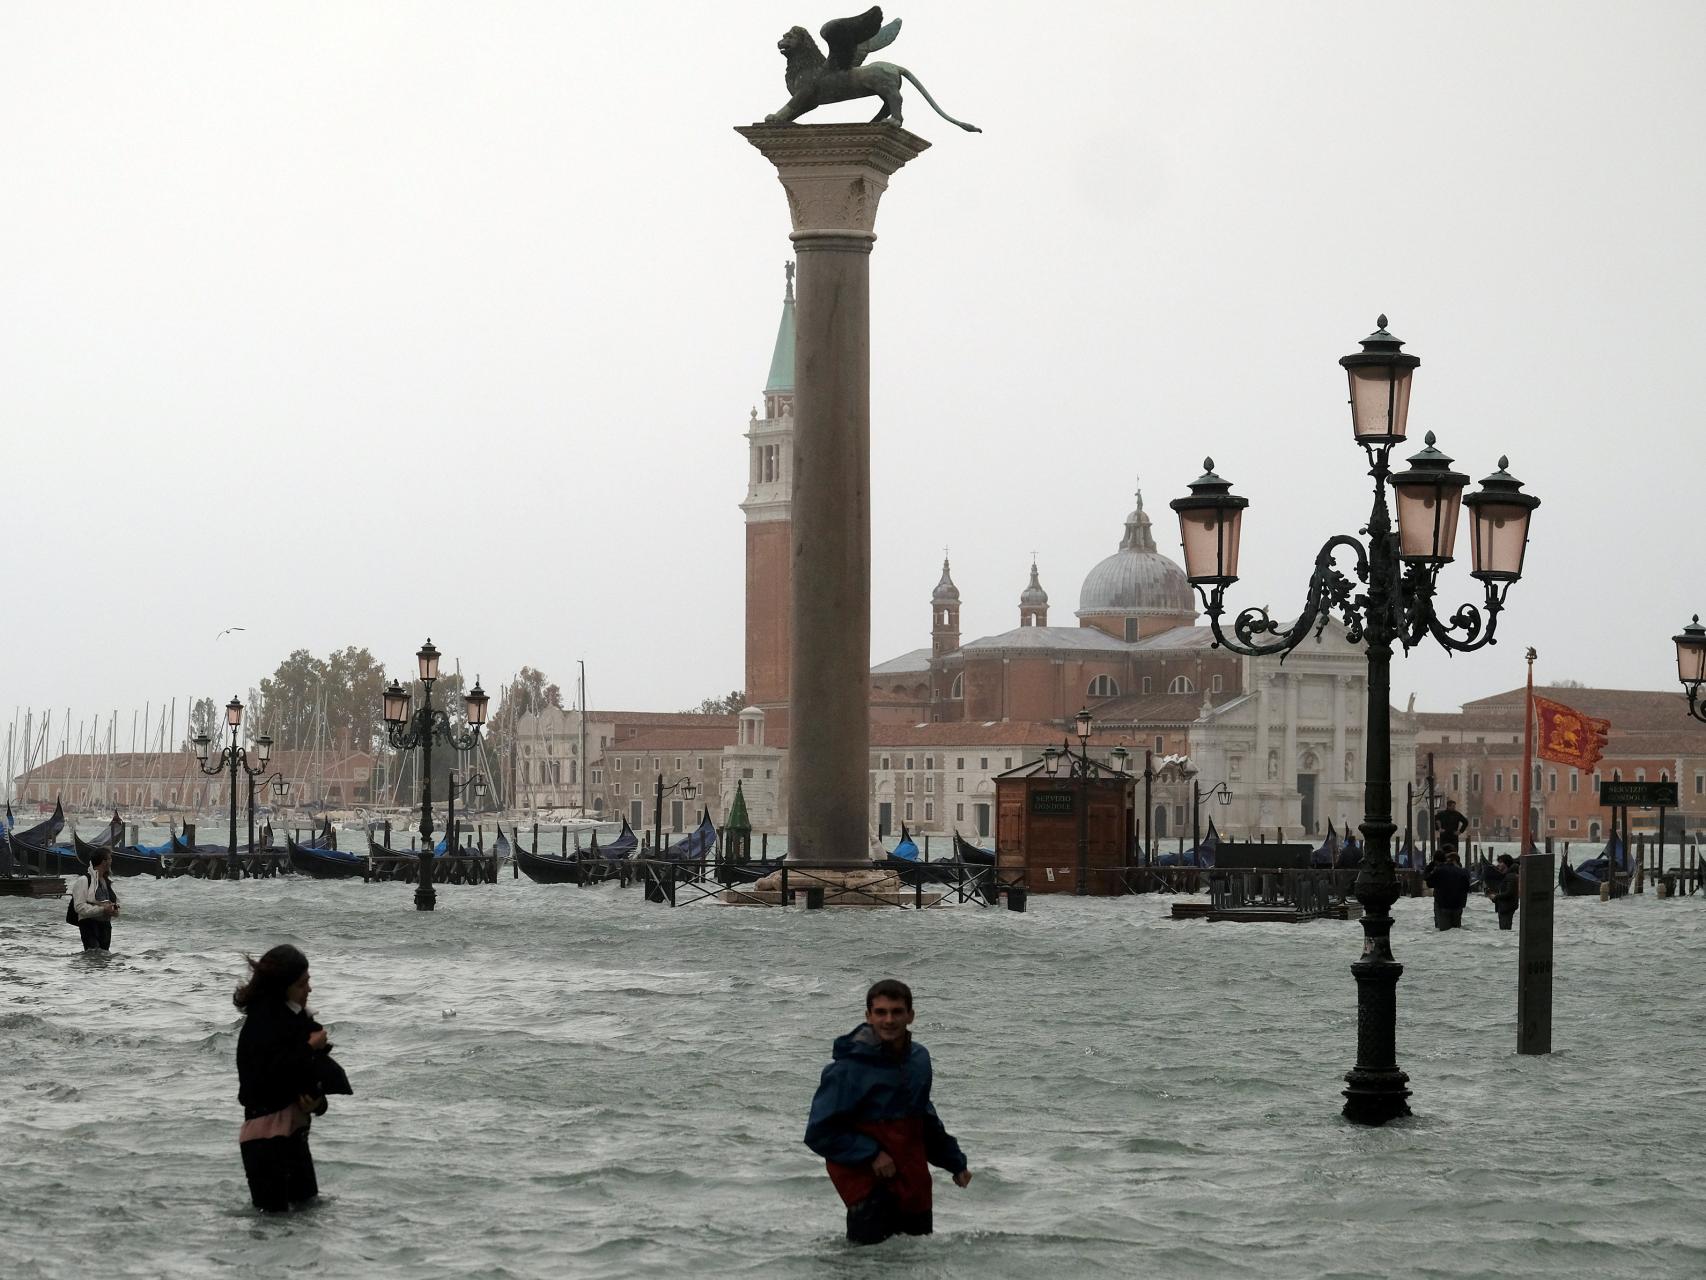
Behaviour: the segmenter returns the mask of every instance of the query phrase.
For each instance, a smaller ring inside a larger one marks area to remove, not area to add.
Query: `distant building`
[[[128,814],[141,811],[196,812],[228,804],[229,774],[223,771],[211,777],[203,773],[193,752],[177,751],[64,754],[14,779],[16,803],[48,809],[59,799],[70,809],[116,808]],[[264,779],[277,772],[293,784],[288,808],[320,803],[331,808],[351,808],[375,803],[375,757],[370,753],[341,748],[316,751],[274,751],[265,774],[257,779],[256,806],[271,806],[273,801]],[[246,780],[238,777],[240,807],[246,799]]]
[[[1539,688],[1535,692],[1612,723],[1607,748],[1596,770],[1586,775],[1571,767],[1536,760],[1531,783],[1531,832],[1538,843],[1546,839],[1596,844],[1609,837],[1610,812],[1600,805],[1599,787],[1602,780],[1677,782],[1681,810],[1666,823],[1671,831],[1706,832],[1706,734],[1688,719],[1680,692],[1574,688]],[[1518,688],[1464,704],[1458,713],[1421,713],[1416,736],[1414,774],[1422,791],[1431,758],[1438,799],[1453,798],[1470,822],[1470,835],[1484,840],[1519,840],[1526,689]],[[1631,831],[1657,832],[1657,812],[1630,811]],[[1415,824],[1425,827],[1426,817],[1419,804]]]
[[[1145,754],[1192,757],[1205,792],[1225,781],[1233,802],[1204,810],[1223,833],[1311,836],[1361,815],[1366,665],[1361,650],[1332,625],[1287,658],[1248,660],[1213,646],[1210,629],[1198,624],[1195,595],[1179,564],[1159,551],[1140,490],[1114,550],[1084,575],[1072,626],[1050,625],[1050,599],[1034,559],[1017,595],[1013,629],[968,639],[962,636],[962,599],[947,558],[930,596],[928,643],[872,666],[870,693],[873,829],[987,835],[993,828],[994,777],[1067,737],[1072,716],[1086,706],[1095,716],[1097,746],[1125,745],[1139,771]],[[747,430],[746,547],[746,694],[752,704],[723,756],[722,795],[741,782],[755,830],[785,830],[792,481],[794,473],[794,303],[790,273],[760,414],[754,407]],[[1189,785],[1154,785],[1144,825],[1165,839],[1191,830]],[[1412,751],[1410,718],[1395,713],[1392,747],[1404,778]]]

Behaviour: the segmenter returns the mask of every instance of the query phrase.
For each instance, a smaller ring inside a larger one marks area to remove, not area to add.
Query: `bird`
[[[223,630],[216,635],[216,640],[223,637],[226,634],[237,631],[245,631],[247,628],[240,626],[233,626]]]

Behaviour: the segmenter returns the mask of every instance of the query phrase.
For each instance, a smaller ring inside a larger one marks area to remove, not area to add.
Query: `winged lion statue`
[[[827,104],[870,96],[880,97],[883,105],[872,121],[902,125],[901,80],[909,81],[943,119],[969,132],[982,132],[977,126],[955,119],[942,110],[922,83],[907,68],[888,62],[865,63],[868,54],[892,44],[902,26],[899,18],[884,25],[881,7],[872,7],[861,15],[828,21],[819,31],[828,48],[827,57],[806,29],[795,25],[777,43],[786,60],[785,82],[791,98],[780,110],[764,118],[766,123],[790,123],[814,108]]]

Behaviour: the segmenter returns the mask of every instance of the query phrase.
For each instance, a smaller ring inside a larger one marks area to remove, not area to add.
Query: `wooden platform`
[[[19,876],[0,878],[0,896],[18,896],[35,898],[62,897],[66,891],[64,878],[55,876]]]
[[[1360,908],[1342,901],[1322,911],[1309,911],[1291,907],[1242,907],[1217,910],[1211,902],[1182,902],[1173,904],[1171,918],[1177,920],[1206,920],[1211,922],[1258,923],[1301,923],[1319,919],[1346,920],[1360,918]]]

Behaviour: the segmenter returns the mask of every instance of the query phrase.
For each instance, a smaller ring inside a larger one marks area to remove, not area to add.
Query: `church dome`
[[[1134,510],[1128,515],[1119,550],[1096,565],[1083,581],[1077,617],[1100,616],[1177,616],[1182,625],[1195,620],[1196,604],[1192,590],[1181,565],[1158,552],[1139,490]]]
[[[951,579],[949,562],[946,557],[943,562],[942,577],[932,593],[932,602],[937,604],[946,603],[957,603],[960,599],[960,594],[958,589]]]

